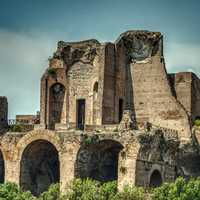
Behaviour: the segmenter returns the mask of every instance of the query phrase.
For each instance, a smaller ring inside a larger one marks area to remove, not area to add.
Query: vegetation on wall
[[[56,76],[56,70],[53,68],[49,68],[47,72],[48,72],[48,75],[52,76]]]
[[[139,187],[133,187],[127,186],[121,191],[117,191],[117,184],[115,181],[102,184],[100,182],[88,179],[83,180],[77,179],[72,182],[66,189],[65,194],[60,195],[59,188],[59,184],[55,184],[50,186],[48,191],[44,192],[38,197],[32,196],[30,192],[23,192],[16,184],[10,183],[0,184],[0,200],[200,200],[200,178],[194,179],[187,181],[183,178],[179,178],[173,183],[165,183],[160,187],[150,190]]]
[[[194,122],[194,125],[200,127],[200,119],[196,119]]]

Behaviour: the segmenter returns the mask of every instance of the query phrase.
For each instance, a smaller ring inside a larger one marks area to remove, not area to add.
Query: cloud
[[[0,96],[8,96],[9,106],[9,117],[14,118],[16,114],[28,114],[35,113],[39,108],[39,90],[40,78],[48,64],[48,58],[53,52],[56,48],[56,38],[50,37],[46,34],[34,31],[30,34],[26,33],[19,33],[11,32],[4,30],[0,30]]]
[[[173,72],[188,71],[196,73],[200,78],[200,64],[199,60],[200,54],[200,45],[188,44],[173,43],[169,43],[166,48],[165,55],[167,68],[169,72]]]

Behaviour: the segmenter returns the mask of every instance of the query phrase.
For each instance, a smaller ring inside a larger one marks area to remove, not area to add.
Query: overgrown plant
[[[194,122],[194,125],[200,127],[200,119],[196,119]]]
[[[49,68],[47,72],[49,73],[47,74],[54,77],[55,75],[56,77],[56,70],[53,68]]]

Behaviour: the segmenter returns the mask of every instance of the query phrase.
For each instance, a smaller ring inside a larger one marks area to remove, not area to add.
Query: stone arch
[[[15,157],[15,160],[21,159],[22,155],[23,152],[28,145],[33,142],[37,140],[45,140],[53,144],[59,153],[61,150],[61,142],[59,136],[55,132],[50,130],[45,129],[43,130],[34,130],[29,132],[20,139],[16,146],[16,152],[14,153]]]
[[[66,90],[64,85],[60,83],[55,83],[50,87],[49,92],[49,124],[49,128],[51,129],[55,129],[55,124],[57,123],[61,123],[64,106],[65,98],[65,92]]]
[[[3,183],[4,183],[5,177],[5,163],[4,165],[5,161],[4,163],[4,157],[2,152],[0,149],[0,184]]]
[[[50,142],[47,140],[42,139],[38,139],[33,141],[26,146],[22,154],[20,164],[20,185],[24,190],[28,190],[32,192],[32,194],[36,195],[37,196],[41,193],[48,189],[49,186],[53,183],[59,182],[60,178],[60,168],[59,155],[58,151],[54,145]]]
[[[118,164],[119,154],[120,152],[123,148],[122,144],[114,140],[103,140],[99,142],[94,144],[86,145],[81,146],[78,152],[75,164],[75,177],[78,178],[83,178],[81,179],[89,178],[103,182],[113,181],[118,179]]]
[[[154,170],[151,174],[149,184],[150,187],[157,187],[161,186],[162,182],[163,182],[162,177],[162,176],[159,170],[155,169],[157,170]]]
[[[93,85],[93,125],[96,125],[97,124],[98,116],[99,109],[98,100],[98,89],[99,85],[97,80]]]

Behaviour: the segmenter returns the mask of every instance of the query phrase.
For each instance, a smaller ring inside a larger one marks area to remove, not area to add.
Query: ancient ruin
[[[77,42],[58,42],[57,50],[49,60],[49,66],[41,78],[40,121],[34,124],[21,124],[24,128],[18,132],[8,128],[7,110],[8,109],[6,97],[0,97],[0,128],[1,132],[0,143],[0,182],[8,181],[17,183],[25,190],[29,190],[36,196],[47,189],[50,184],[60,182],[62,191],[73,178],[90,178],[104,182],[116,180],[120,189],[127,184],[148,187],[154,187],[166,182],[174,181],[177,176],[191,177],[200,175],[200,153],[199,149],[200,133],[199,129],[194,127],[192,122],[200,116],[200,80],[195,74],[188,72],[182,72],[175,74],[168,74],[165,67],[165,60],[163,54],[163,36],[160,32],[138,31],[126,31],[113,43],[101,43],[94,39]]]

